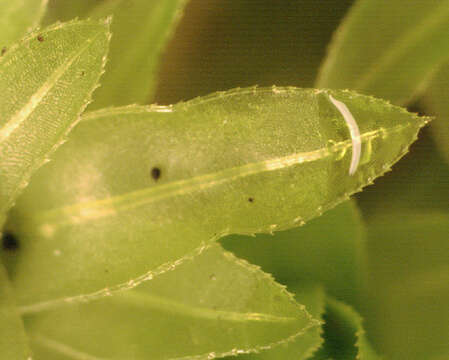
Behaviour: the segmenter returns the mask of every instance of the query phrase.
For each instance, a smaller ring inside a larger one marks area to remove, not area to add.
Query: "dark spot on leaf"
[[[157,167],[153,167],[151,170],[151,174],[152,178],[156,181],[160,178],[161,174],[161,170]]]
[[[7,49],[8,48],[4,47],[1,49],[1,56],[2,56],[6,53]]]
[[[85,71],[81,71],[80,75],[83,76],[85,75]]]
[[[44,41],[44,37],[42,35],[38,35],[37,38],[37,39],[39,42],[43,42]]]
[[[254,198],[250,197],[249,196],[248,200],[251,204],[252,203],[254,202]]]
[[[18,240],[15,235],[9,232],[4,232],[2,236],[2,246],[5,251],[14,251],[18,250],[20,246]]]

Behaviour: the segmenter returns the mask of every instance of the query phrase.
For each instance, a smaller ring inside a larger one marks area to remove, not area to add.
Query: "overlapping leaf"
[[[318,82],[318,87],[348,88],[384,98],[403,105],[422,91],[433,72],[449,58],[449,0],[416,1],[408,6],[401,0],[358,0],[354,5],[338,30],[330,47],[328,56],[321,70]]]
[[[175,266],[188,254],[192,254],[209,242],[229,233],[248,234],[286,229],[300,225],[343,201],[389,169],[392,164],[404,154],[420,128],[428,121],[382,101],[344,91],[330,92],[291,88],[257,89],[253,88],[226,92],[169,107],[129,107],[99,111],[89,115],[76,128],[70,141],[58,151],[53,162],[40,172],[16,208],[8,227],[24,242],[17,268],[10,269],[21,305],[63,297],[95,292],[107,287],[126,286],[129,280],[141,277],[150,278]],[[346,103],[359,123],[362,145],[362,157],[357,172],[351,177],[348,173],[352,147],[345,121],[329,99],[330,94]]]
[[[26,34],[26,32],[38,26],[45,12],[48,0],[24,0],[20,1],[0,0],[0,49],[1,53],[6,52],[11,44]]]
[[[306,224],[302,227],[276,233],[272,235],[259,234],[253,237],[235,235],[227,237],[222,240],[223,246],[240,257],[260,266],[263,270],[272,274],[279,282],[297,288],[300,284],[313,282],[322,285],[328,294],[352,304],[356,303],[362,289],[362,279],[365,274],[364,264],[365,238],[365,233],[355,206],[351,201],[347,201]]]
[[[298,305],[285,289],[256,267],[236,258],[230,253],[224,252],[219,245],[213,245],[192,261],[184,263],[175,271],[167,273],[156,279],[138,284],[134,289],[109,293],[106,297],[88,297],[72,303],[65,300],[36,307],[22,308],[33,349],[38,357],[46,360],[59,359],[64,356],[91,359],[212,359],[227,355],[262,351],[293,340],[307,347],[309,339],[306,335],[309,330],[319,327],[319,321],[313,318],[302,305]]]
[[[328,297],[326,304],[326,312],[324,316],[325,323],[324,328],[324,338],[325,340],[323,348],[319,350],[312,359],[315,360],[374,360],[380,360],[380,358],[375,352],[371,346],[365,333],[360,315],[349,306],[335,299]]]
[[[256,354],[240,355],[237,359],[246,360],[276,360],[280,359],[287,360],[304,360],[310,358],[322,344],[323,340],[321,336],[322,330],[320,326],[316,326],[308,329],[290,341]],[[324,310],[325,300],[325,295],[323,289],[319,286],[313,286],[303,284],[295,293],[297,301],[305,305],[307,311],[316,319],[321,321]]]
[[[76,123],[80,114],[89,101],[91,94],[97,83],[103,68],[109,39],[108,22],[102,21],[76,21],[69,23],[55,25],[39,32],[34,32],[12,47],[0,59],[0,143],[0,226],[1,218],[12,205],[20,192],[27,184],[33,172],[47,160],[49,154],[64,141],[66,135]]]
[[[114,20],[112,26],[113,37],[111,43],[111,49],[105,75],[102,81],[102,86],[95,95],[95,102],[91,105],[97,109],[105,106],[116,105],[127,105],[133,103],[147,104],[153,94],[156,81],[156,77],[161,53],[180,17],[187,0],[135,0],[131,2],[127,0],[103,1],[88,14],[92,17],[99,18],[114,14]]]
[[[0,261],[0,344],[0,354],[3,359],[14,360],[23,360],[28,359],[31,354],[28,344],[28,340],[26,336],[21,318],[15,304],[9,282],[3,265]]]

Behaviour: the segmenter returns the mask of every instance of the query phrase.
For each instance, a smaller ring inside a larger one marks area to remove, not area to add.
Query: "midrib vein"
[[[58,67],[41,87],[32,95],[27,103],[11,117],[9,121],[4,125],[0,131],[0,144],[9,138],[9,137],[15,130],[21,126],[40,104],[43,99],[75,61],[90,45],[94,40],[97,37],[102,34],[98,34],[92,38],[86,39],[86,43],[81,47],[70,54],[67,60]]]
[[[374,77],[385,70],[390,65],[399,59],[407,50],[410,46],[418,42],[436,27],[443,21],[447,20],[449,11],[448,1],[444,1],[438,8],[433,11],[431,11],[429,16],[423,19],[419,25],[415,27],[412,27],[412,30],[404,34],[393,43],[387,50],[387,51],[366,74],[359,79],[352,88],[360,90],[367,88]],[[435,17],[434,14],[438,14]]]
[[[188,179],[184,179],[144,189],[138,190],[104,199],[70,205],[46,211],[34,217],[35,224],[43,223],[42,229],[85,222],[104,217],[111,216],[164,199],[206,189],[241,178],[265,172],[279,170],[303,163],[310,162],[326,158],[337,152],[342,151],[352,146],[351,140],[349,139],[334,144],[330,146],[307,152],[296,153],[281,157],[243,165],[226,169],[213,173],[196,176]],[[369,141],[384,134],[386,129],[382,128],[364,133],[361,137],[362,141]],[[388,129],[389,133],[397,132],[411,125],[409,123]]]
[[[118,295],[115,299],[116,302],[139,307],[155,309],[169,313],[175,313],[184,316],[198,319],[215,320],[221,320],[233,322],[261,322],[282,323],[296,321],[296,317],[287,317],[255,312],[247,313],[206,308],[202,307],[198,307],[181,303],[157,296],[146,293],[134,292],[128,292]]]

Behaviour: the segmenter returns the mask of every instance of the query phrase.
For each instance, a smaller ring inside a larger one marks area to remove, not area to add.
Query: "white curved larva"
[[[361,150],[361,141],[359,129],[357,124],[353,116],[348,108],[344,103],[337,100],[330,95],[329,96],[331,101],[339,111],[342,115],[349,129],[351,135],[352,143],[352,157],[349,172],[350,176],[354,174],[356,170],[360,160]]]

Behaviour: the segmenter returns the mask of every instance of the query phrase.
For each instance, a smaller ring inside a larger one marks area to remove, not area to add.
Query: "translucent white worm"
[[[342,115],[349,129],[351,135],[352,143],[352,157],[349,172],[350,176],[354,174],[356,170],[360,160],[361,150],[361,139],[359,129],[357,124],[353,116],[348,108],[344,103],[337,100],[330,95],[329,96],[331,101],[339,111]]]

